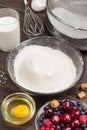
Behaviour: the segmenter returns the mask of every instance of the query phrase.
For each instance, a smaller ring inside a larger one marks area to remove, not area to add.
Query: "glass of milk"
[[[19,14],[16,10],[9,8],[4,8],[0,9],[0,49],[4,51],[8,52],[15,48],[16,46],[20,44],[20,25]]]

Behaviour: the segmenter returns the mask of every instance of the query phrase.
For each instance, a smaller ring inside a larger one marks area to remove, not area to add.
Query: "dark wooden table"
[[[2,51],[0,51],[0,107],[1,105],[1,104],[4,98],[8,95],[15,92],[21,92],[21,90],[15,86],[13,82],[9,79],[6,69],[6,59],[9,53],[6,53]],[[65,93],[58,95],[60,94],[58,94],[54,96],[49,97],[45,97],[41,96],[42,97],[37,96],[33,96],[33,98],[34,98],[36,102],[37,110],[41,107],[41,105],[48,101],[48,100],[53,98],[56,97],[64,95],[66,96],[67,95],[71,95],[77,98],[77,95],[76,95],[80,90],[81,92],[80,88],[80,84],[84,82],[87,82],[87,52],[81,52],[83,56],[85,62],[85,66],[83,75],[81,79],[76,85],[73,89]],[[23,32],[23,25],[24,11],[24,7],[23,0],[0,0],[0,8],[7,7],[9,7],[15,9],[19,12],[20,16],[21,30],[21,41],[25,41],[24,40],[28,39],[26,36]],[[29,122],[27,124],[19,126],[14,126],[10,125],[4,121],[3,117],[2,119],[1,110],[0,112],[0,130],[13,130],[17,129],[18,130],[18,129],[23,130],[35,130],[35,126],[34,123],[35,117]],[[36,14],[42,19],[43,23],[45,18],[46,13],[45,11],[41,12]],[[47,27],[45,27],[45,31],[44,31],[43,35],[50,35],[46,28]],[[87,99],[84,99],[83,102],[87,103]],[[28,0],[29,4],[30,4],[31,1]],[[45,26],[45,23],[44,25]]]

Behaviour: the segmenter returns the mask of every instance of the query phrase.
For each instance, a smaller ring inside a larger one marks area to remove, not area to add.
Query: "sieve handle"
[[[27,0],[24,0],[24,4],[27,5],[27,3],[28,5]]]

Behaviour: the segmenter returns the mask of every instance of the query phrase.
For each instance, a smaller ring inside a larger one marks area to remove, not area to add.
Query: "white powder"
[[[62,89],[65,89],[74,82],[74,80],[76,77],[76,69],[72,61],[67,55],[62,52],[58,50],[54,50],[48,47],[44,47],[35,45],[31,45],[23,48],[23,50],[19,52],[14,61],[14,69],[16,80],[19,84],[25,88],[26,88],[32,91],[44,92],[45,93],[50,92],[54,92],[58,91]]]
[[[13,17],[7,16],[5,17],[1,17],[0,20],[0,48],[5,51],[10,51],[10,50],[15,48],[16,46],[20,44],[20,24],[18,19]]]
[[[87,17],[81,15],[77,13],[74,13],[66,9],[61,7],[56,7],[58,8],[54,8],[52,11],[55,15],[56,16],[62,20],[66,23],[70,25],[82,28],[87,29]]]
[[[71,11],[66,9],[62,7],[57,7],[52,9],[53,14],[59,18],[60,19],[59,21],[55,19],[52,15],[49,14],[49,12],[47,12],[48,16],[49,19],[52,24],[57,30],[66,35],[70,37],[79,38],[87,38],[87,31],[84,31],[82,30],[77,32],[77,30],[75,30],[75,29],[68,26],[68,25],[70,25],[74,27],[79,27],[83,29],[86,29],[87,30],[87,17],[84,15],[82,15],[78,13],[74,13],[73,10],[71,13]],[[64,25],[61,21],[63,21],[65,23],[67,23],[65,24]],[[67,26],[66,24],[67,24],[68,24]]]

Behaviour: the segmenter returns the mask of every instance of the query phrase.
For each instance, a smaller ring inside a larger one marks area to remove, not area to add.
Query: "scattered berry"
[[[82,128],[77,128],[74,130],[82,130]]]
[[[46,127],[51,127],[52,126],[52,122],[49,120],[48,119],[44,119],[43,123],[45,126]]]
[[[78,119],[80,115],[80,111],[77,107],[77,109],[72,109],[70,113],[73,119]]]
[[[75,128],[79,127],[80,123],[81,122],[77,119],[76,119],[72,121],[71,126],[73,128]]]
[[[62,130],[72,130],[72,128],[71,127],[65,126],[65,128],[64,126]]]
[[[50,130],[56,130],[54,128],[50,128]]]
[[[54,113],[52,108],[49,108],[45,109],[44,113],[45,117],[52,117],[53,113]]]
[[[59,125],[60,123],[60,116],[56,114],[54,115],[53,115],[51,119],[54,125]]]
[[[41,126],[39,130],[45,130],[45,127],[43,125],[42,128]]]
[[[62,105],[62,109],[66,111],[68,111],[72,109],[72,103],[70,101],[64,100],[66,101],[63,101]]]
[[[61,118],[62,122],[63,123],[70,123],[72,119],[71,115],[67,113],[64,113],[62,116],[62,120]]]
[[[86,123],[87,119],[85,115],[82,115],[79,117],[80,123]]]
[[[50,130],[50,128],[46,127],[45,130]]]

